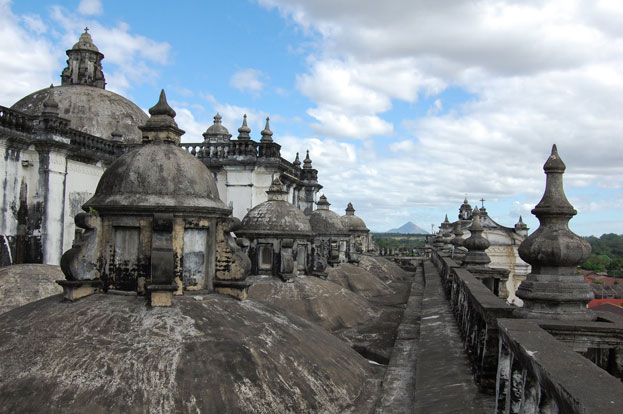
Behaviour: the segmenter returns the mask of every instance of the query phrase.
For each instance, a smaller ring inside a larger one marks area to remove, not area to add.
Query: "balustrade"
[[[0,126],[21,132],[25,132],[28,133],[33,131],[34,125],[34,117],[2,106],[0,106]]]

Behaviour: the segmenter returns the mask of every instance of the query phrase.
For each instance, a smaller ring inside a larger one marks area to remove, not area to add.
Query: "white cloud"
[[[103,12],[103,8],[100,0],[81,0],[79,4],[78,9],[79,13],[83,15],[98,15]]]
[[[262,91],[265,83],[261,80],[266,78],[266,74],[258,70],[250,68],[240,70],[233,74],[230,80],[230,85],[235,88],[241,91],[248,91],[256,94]]]

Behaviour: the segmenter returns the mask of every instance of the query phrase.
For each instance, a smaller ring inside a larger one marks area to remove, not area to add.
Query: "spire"
[[[345,211],[346,211],[346,215],[354,215],[355,211],[355,210],[351,202],[349,202]]]
[[[157,104],[148,110],[151,116],[144,126],[138,128],[143,132],[143,141],[147,142],[162,141],[171,142],[179,145],[180,141],[180,137],[184,134],[184,130],[179,129],[174,119],[176,115],[175,111],[170,107],[166,99],[166,95],[164,89],[162,89]]]
[[[250,140],[250,135],[251,129],[248,127],[247,122],[247,116],[245,113],[243,116],[243,121],[242,125],[238,130],[239,134],[237,139],[240,140]]]
[[[299,154],[297,151],[295,159],[293,163],[293,164],[295,167],[299,167],[300,169],[301,162],[299,158]]]
[[[269,117],[267,117],[266,120],[265,128],[261,132],[261,142],[273,142],[272,137],[273,133],[270,129],[269,122]]]
[[[307,150],[306,157],[304,160],[303,164],[304,164],[303,168],[306,169],[311,169],[312,167],[312,162],[309,156],[309,150]]]
[[[84,33],[82,33],[77,43],[73,45],[72,49],[66,51],[68,57],[67,66],[63,71],[61,75],[62,85],[72,85],[76,84],[81,85],[91,86],[104,89],[106,84],[102,68],[101,62],[104,56],[95,45],[86,27]]]
[[[273,180],[271,185],[266,192],[268,196],[268,200],[282,200],[282,201],[286,200],[286,196],[289,192],[284,189],[284,186],[277,175]]]
[[[447,213],[445,215],[444,223],[449,223],[449,221]]]
[[[532,266],[532,271],[518,289],[517,296],[524,300],[524,308],[516,311],[519,316],[531,318],[542,318],[564,320],[595,320],[594,314],[587,309],[587,304],[594,296],[589,284],[584,281],[582,276],[577,274],[577,266],[589,257],[591,249],[587,241],[571,232],[568,227],[569,220],[577,213],[565,196],[562,177],[566,167],[558,154],[556,145],[553,145],[551,154],[543,167],[546,175],[546,187],[542,199],[531,212],[539,219],[540,227],[522,242],[519,248],[519,256]]]
[[[318,210],[329,210],[330,203],[328,201],[325,195],[323,193],[319,199],[319,200],[317,203]]]

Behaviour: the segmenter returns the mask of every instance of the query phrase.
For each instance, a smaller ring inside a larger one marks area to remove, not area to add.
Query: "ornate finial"
[[[285,200],[288,193],[285,189],[281,181],[278,176],[275,176],[268,191],[266,192],[268,196],[268,200]]]
[[[250,140],[250,135],[251,129],[248,127],[247,122],[247,116],[245,113],[243,116],[243,121],[242,125],[238,130],[239,134],[238,136],[238,140]]]
[[[577,274],[577,266],[589,257],[591,249],[587,241],[571,232],[568,227],[568,222],[577,212],[566,198],[563,186],[563,174],[566,168],[554,144],[551,154],[543,167],[546,175],[546,186],[544,195],[532,212],[539,219],[540,227],[522,242],[519,248],[519,256],[532,266],[532,271],[518,289],[517,296],[524,300],[524,308],[516,311],[521,317],[571,320],[595,320],[594,314],[587,309],[587,304],[594,296],[589,284],[584,281],[582,276]]]
[[[222,119],[221,115],[217,112],[213,119],[215,120],[212,125],[202,134],[205,142],[216,143],[228,143],[232,135],[229,132],[222,123]]]
[[[345,211],[346,211],[346,215],[354,215],[355,211],[355,210],[351,202],[349,202]]]
[[[260,141],[263,142],[273,142],[272,137],[273,133],[270,129],[269,122],[269,117],[267,117],[265,126],[264,130],[261,131],[261,135],[262,137]]]
[[[162,89],[157,104],[150,108],[149,112],[151,116],[144,126],[138,128],[143,132],[143,142],[165,141],[179,144],[181,135],[185,132],[179,129],[174,119],[176,113],[169,105],[166,99],[166,95],[164,89]]]
[[[467,248],[468,252],[465,257],[463,265],[469,268],[471,266],[484,266],[491,262],[491,261],[485,251],[490,245],[489,241],[482,236],[484,229],[480,222],[480,212],[477,206],[473,212],[473,220],[471,226],[469,227],[470,237],[463,242],[463,246]]]
[[[296,167],[300,167],[301,163],[300,159],[299,158],[299,154],[297,151],[295,159],[293,162],[293,165]]]
[[[484,201],[487,201],[483,198],[482,198],[478,201],[481,201],[481,208],[484,208]]]
[[[312,167],[312,162],[309,156],[309,151],[308,149],[306,153],[306,157],[304,160],[303,164],[304,164],[303,168],[306,169],[311,169]]]

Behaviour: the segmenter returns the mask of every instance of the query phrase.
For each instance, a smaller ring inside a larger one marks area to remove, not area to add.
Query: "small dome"
[[[154,142],[142,146],[128,152],[118,159],[105,171],[100,180],[94,196],[82,207],[86,209],[91,207],[99,211],[106,209],[125,208],[134,208],[138,210],[152,211],[191,209],[195,211],[217,210],[225,213],[230,210],[220,199],[213,175],[205,165],[188,152],[172,143]]]
[[[218,112],[214,117],[214,122],[203,134],[205,140],[211,140],[217,139],[220,141],[228,141],[232,136],[224,125],[222,125],[222,117]]]
[[[111,139],[113,132],[120,132],[125,143],[141,143],[141,133],[137,126],[145,124],[148,118],[147,114],[131,101],[116,93],[86,85],[73,84],[42,89],[23,98],[14,104],[11,108],[31,115],[40,116],[45,109],[44,105],[52,93],[52,99],[58,103],[58,116],[70,120],[70,127],[83,132],[106,139]]]
[[[236,235],[243,237],[246,235],[271,234],[287,234],[307,237],[311,236],[312,230],[309,220],[301,210],[285,200],[269,200],[258,205],[249,211],[242,220],[241,229],[236,231]]]
[[[319,208],[312,212],[309,219],[312,229],[317,235],[326,235],[347,234],[348,232],[342,223],[341,217],[336,213],[329,210],[329,204],[325,196],[323,194],[317,204]]]
[[[352,205],[352,203],[348,203],[345,215],[341,217],[342,223],[346,230],[351,231],[369,232],[369,230],[366,226],[364,221],[360,218],[354,214],[355,211]]]

